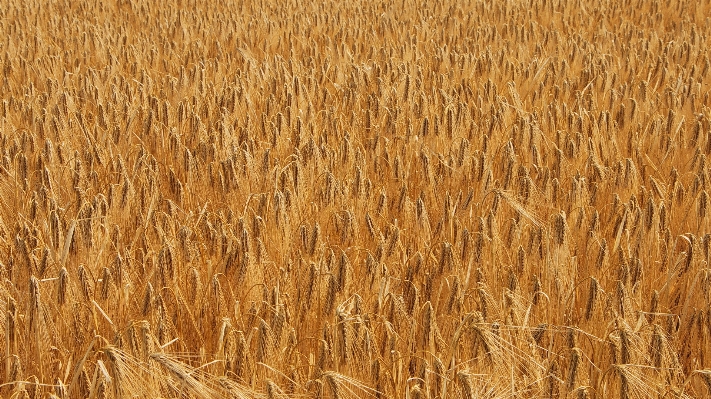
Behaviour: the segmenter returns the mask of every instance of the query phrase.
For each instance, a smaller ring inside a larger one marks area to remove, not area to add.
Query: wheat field
[[[179,0],[170,5],[151,1],[7,0],[0,4],[0,398],[390,398],[419,399],[530,398],[699,398],[711,396],[711,215],[709,210],[711,135],[710,83],[711,0],[314,1]]]

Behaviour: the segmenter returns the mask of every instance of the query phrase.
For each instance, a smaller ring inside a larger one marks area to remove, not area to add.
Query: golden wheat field
[[[711,0],[315,1],[120,1],[0,0],[0,398],[326,398],[472,399],[477,398],[701,398],[711,396],[711,159]]]

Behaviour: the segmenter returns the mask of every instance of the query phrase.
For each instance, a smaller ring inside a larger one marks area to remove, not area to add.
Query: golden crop
[[[711,1],[703,0],[312,1],[118,1],[10,0],[0,2],[0,398],[396,398],[419,399],[527,398],[698,398],[711,396],[711,216],[709,212],[711,133],[710,85]]]

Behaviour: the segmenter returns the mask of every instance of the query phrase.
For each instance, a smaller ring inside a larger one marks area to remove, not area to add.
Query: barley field
[[[702,398],[711,396],[711,213],[709,209],[711,136],[711,0],[556,0],[454,1],[178,0],[170,4],[145,0],[9,0],[0,2],[0,398],[324,398],[472,399],[477,398]]]

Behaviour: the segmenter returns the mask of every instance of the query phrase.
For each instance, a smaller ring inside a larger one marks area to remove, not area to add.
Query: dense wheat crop
[[[462,398],[694,398],[711,396],[711,217],[710,0],[683,0],[331,1],[97,1],[0,1],[0,396],[18,398]]]

